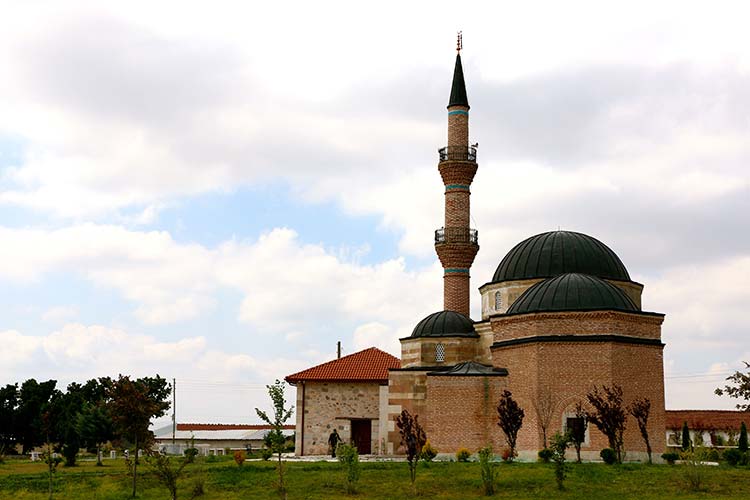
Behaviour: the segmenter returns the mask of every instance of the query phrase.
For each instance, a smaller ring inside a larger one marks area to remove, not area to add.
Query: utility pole
[[[172,445],[173,447],[172,452],[174,452],[175,441],[176,427],[176,378],[173,378],[173,401],[172,405],[173,409],[172,422],[173,423],[172,428]]]

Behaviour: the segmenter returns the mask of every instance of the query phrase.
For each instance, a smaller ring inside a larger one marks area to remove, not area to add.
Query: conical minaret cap
[[[462,106],[469,107],[461,60],[460,53],[457,54],[451,90],[448,108],[455,106]]]

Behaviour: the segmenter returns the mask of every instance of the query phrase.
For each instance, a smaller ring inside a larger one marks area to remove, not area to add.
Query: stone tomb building
[[[462,446],[473,451],[488,444],[500,451],[506,443],[498,424],[496,407],[502,392],[509,389],[526,414],[517,445],[521,458],[534,459],[543,445],[543,427],[548,436],[577,424],[573,408],[595,387],[619,385],[623,388],[625,404],[640,396],[651,400],[649,433],[655,459],[665,448],[665,415],[661,326],[665,315],[642,310],[642,284],[633,281],[621,260],[609,247],[592,236],[570,231],[553,231],[532,236],[514,246],[501,260],[492,278],[479,288],[481,296],[481,320],[470,319],[470,268],[479,249],[478,231],[470,226],[470,187],[478,167],[476,147],[469,144],[469,106],[459,52],[456,58],[448,109],[447,146],[439,150],[438,170],[445,186],[444,224],[435,233],[434,245],[444,271],[444,308],[418,321],[410,337],[401,339],[400,361],[372,348],[287,377],[287,381],[297,386],[297,454],[319,454],[328,452],[327,438],[333,425],[342,430],[341,437],[356,442],[361,452],[399,453],[400,439],[394,420],[404,408],[418,415],[433,446],[443,453],[453,453]],[[646,449],[632,418],[624,435],[627,459],[644,459]],[[608,441],[595,427],[589,426],[583,448],[583,457],[596,460]]]

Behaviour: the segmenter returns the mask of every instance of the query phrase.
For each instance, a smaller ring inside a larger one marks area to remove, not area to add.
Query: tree
[[[16,436],[23,448],[22,452],[27,453],[35,447],[40,445],[46,441],[47,434],[42,421],[42,415],[47,412],[51,401],[60,393],[56,388],[57,381],[53,380],[39,383],[33,378],[24,382],[21,386],[18,399],[18,406],[15,414]],[[54,433],[54,429],[49,429],[49,433]]]
[[[736,385],[727,385],[723,388],[716,388],[714,393],[720,396],[726,395],[732,398],[742,399],[746,401],[746,403],[737,403],[736,408],[743,411],[750,411],[750,370],[747,374],[737,371],[733,374],[725,379]],[[750,368],[750,363],[744,362],[746,368]]]
[[[136,497],[136,483],[139,446],[147,447],[153,436],[149,429],[151,419],[163,416],[170,407],[168,399],[171,389],[166,380],[158,376],[154,378],[147,377],[135,380],[131,380],[129,376],[119,375],[119,379],[110,382],[106,390],[109,411],[115,428],[120,434],[133,442],[135,447],[135,455],[133,463],[132,496]]]
[[[595,386],[591,392],[587,394],[587,399],[594,411],[586,413],[588,421],[594,424],[608,439],[609,447],[615,451],[617,462],[621,464],[623,457],[623,436],[625,428],[626,416],[625,410],[623,406],[623,391],[621,387],[615,384],[611,388],[603,385],[601,391]]]
[[[497,407],[498,417],[498,423],[506,437],[507,442],[510,449],[510,461],[517,455],[516,448],[517,435],[522,425],[525,414],[523,410],[512,397],[512,393],[505,389],[502,394]]]
[[[738,441],[738,449],[743,453],[748,451],[748,440],[747,427],[743,421],[741,424],[739,440]]]
[[[635,419],[642,437],[646,445],[648,457],[648,463],[652,464],[652,449],[650,444],[647,424],[650,415],[651,403],[649,399],[645,397],[638,397],[628,407],[628,411]]]
[[[533,406],[536,414],[539,426],[542,432],[543,440],[543,447],[547,448],[548,444],[547,437],[547,432],[549,428],[556,405],[556,401],[552,392],[548,387],[544,387],[539,397],[534,402]]]
[[[585,436],[588,424],[588,418],[582,402],[578,401],[575,406],[574,409],[577,425],[574,427],[567,430],[569,435],[570,441],[573,445],[576,452],[576,459],[577,463],[581,463],[581,447],[585,440]]]
[[[17,432],[16,425],[18,401],[19,397],[18,384],[9,384],[4,387],[0,388],[0,457],[14,448],[17,441]]]
[[[396,425],[399,430],[401,440],[401,444],[405,447],[410,473],[410,478],[414,495],[416,496],[416,469],[420,456],[421,451],[427,440],[425,431],[419,423],[417,415],[412,416],[408,410],[404,409],[396,419]]]
[[[278,490],[281,496],[285,496],[286,492],[284,484],[284,469],[282,461],[282,454],[285,449],[285,439],[283,433],[283,427],[286,421],[291,417],[294,407],[286,408],[286,401],[284,393],[285,382],[281,381],[277,379],[274,384],[267,386],[268,392],[271,399],[274,410],[273,418],[270,418],[267,413],[255,407],[256,413],[261,419],[272,427],[268,437],[271,451],[277,454],[278,462],[277,466],[279,478]]]
[[[82,409],[82,411],[77,414],[75,422],[75,428],[83,445],[90,449],[96,449],[97,457],[97,466],[102,466],[101,455],[101,445],[113,438],[112,420],[109,415],[106,408],[103,404],[92,404],[87,402]]]
[[[688,451],[691,447],[691,443],[690,434],[687,422],[685,421],[683,424],[682,430],[681,447],[682,451]]]
[[[152,469],[158,481],[168,489],[172,500],[177,500],[177,483],[180,477],[183,475],[184,469],[192,460],[186,456],[179,458],[176,465],[172,463],[172,459],[168,456],[151,450],[148,450],[146,460],[148,464]]]

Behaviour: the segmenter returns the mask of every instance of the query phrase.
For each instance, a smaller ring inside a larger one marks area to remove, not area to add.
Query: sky
[[[177,420],[183,422],[258,422],[253,408],[269,408],[265,386],[276,379],[334,358],[339,340],[345,355],[373,345],[399,356],[399,343],[423,317],[442,308],[442,273],[431,238],[443,219],[443,186],[437,170],[437,150],[446,143],[446,114],[458,29],[464,33],[463,62],[471,111],[470,140],[479,143],[479,169],[472,187],[472,225],[479,230],[481,247],[471,273],[473,319],[480,318],[478,287],[489,281],[502,256],[525,237],[558,228],[583,232],[602,240],[620,256],[634,280],[644,284],[643,309],[667,314],[663,327],[666,408],[732,408],[735,402],[712,393],[750,354],[747,307],[750,302],[750,140],[750,32],[746,28],[750,8],[743,2],[227,2],[0,2],[0,304],[0,384],[54,378],[63,386],[103,375],[158,375],[177,380]]]

